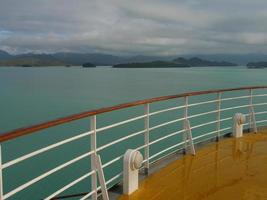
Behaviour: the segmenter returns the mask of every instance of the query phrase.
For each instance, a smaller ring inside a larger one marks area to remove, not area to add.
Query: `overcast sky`
[[[237,53],[265,53],[267,49],[267,0],[262,0],[0,0],[0,49],[6,50],[13,53],[32,52],[41,52],[71,51],[80,52],[102,52],[114,54],[119,54],[123,53],[130,54],[161,55],[194,54]]]

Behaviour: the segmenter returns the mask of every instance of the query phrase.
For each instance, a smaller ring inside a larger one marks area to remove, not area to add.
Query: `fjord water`
[[[147,98],[198,90],[226,88],[256,85],[263,85],[267,83],[267,70],[247,69],[243,67],[225,68],[209,67],[201,68],[161,69],[117,69],[100,67],[87,69],[75,67],[69,68],[60,67],[52,68],[53,67],[31,68],[10,67],[8,68],[0,68],[0,91],[1,97],[0,102],[1,108],[0,119],[1,123],[0,130],[2,132],[36,123],[42,122],[64,116],[81,112],[88,110]]]
[[[226,88],[249,86],[266,85],[267,81],[267,70],[247,69],[243,67],[226,68],[212,67],[171,69],[115,69],[108,67],[87,68],[75,67],[49,67],[35,68],[5,67],[0,69],[0,133],[14,129],[93,109],[147,98],[199,90]],[[6,193],[47,171],[73,158],[89,151],[90,145],[90,138],[84,138],[23,162],[9,168],[3,171],[5,185],[4,189]],[[69,137],[88,131],[90,127],[90,118],[53,128],[7,142],[2,145],[3,162],[7,162],[24,154]],[[37,199],[43,198],[72,181],[88,172],[90,161],[89,157],[57,173],[25,190],[11,197],[10,199],[32,199],[33,195]],[[99,127],[120,121],[126,118],[142,115],[144,107],[138,107],[116,112],[112,114],[103,114],[97,118]],[[110,131],[103,131],[98,137],[98,145],[106,144],[115,139],[140,130],[143,126],[143,121],[138,121],[137,124],[131,125],[123,129],[115,128]],[[141,135],[110,149],[106,149],[100,152],[104,163],[120,155],[128,147],[137,147],[142,145],[143,139]],[[67,190],[65,194],[86,192],[90,190],[90,182],[87,178],[72,189]],[[109,169],[105,169],[105,174],[107,179],[111,178],[121,171],[121,159],[116,163],[111,165]],[[156,152],[165,147],[170,140],[156,146],[151,152]],[[171,116],[165,116],[160,119],[155,119],[151,124],[167,121]],[[153,140],[163,135],[156,131],[151,138]],[[170,101],[168,106],[183,103],[178,101]],[[172,117],[181,117],[182,113],[172,113]],[[165,107],[168,105],[159,105],[152,109]],[[171,132],[176,127],[170,127],[167,131]],[[192,123],[199,123],[199,120]]]

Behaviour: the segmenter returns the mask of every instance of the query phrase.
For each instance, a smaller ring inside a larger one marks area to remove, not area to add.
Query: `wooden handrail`
[[[64,117],[43,123],[38,124],[24,128],[17,129],[12,131],[1,134],[0,135],[0,142],[4,142],[12,139],[32,133],[38,131],[48,128],[52,127],[69,122],[96,115],[126,108],[142,105],[149,103],[157,102],[162,101],[189,96],[194,96],[208,94],[223,92],[226,92],[242,90],[261,89],[266,89],[267,87],[267,86],[256,86],[252,87],[247,87],[231,88],[227,89],[209,90],[191,92],[159,97],[136,101],[128,103],[121,104],[114,106],[97,109],[88,111],[82,113],[76,114],[70,116]]]

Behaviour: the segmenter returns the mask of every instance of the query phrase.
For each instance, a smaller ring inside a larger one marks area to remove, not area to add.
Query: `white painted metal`
[[[243,126],[246,120],[245,115],[244,115],[240,113],[236,113],[233,118],[233,136],[237,138],[242,137],[243,135]]]
[[[219,121],[221,122],[229,120],[232,120],[232,117],[227,117],[229,118],[224,118]]]
[[[251,96],[245,95],[247,96],[234,97],[228,98],[224,98],[220,100],[222,101],[226,101],[239,99],[248,98]]]
[[[118,161],[123,158],[123,155],[121,155],[119,156],[104,164],[103,167],[104,168]]]
[[[45,200],[49,200],[55,197],[71,187],[75,185],[85,179],[90,176],[95,172],[93,171],[91,171],[91,172],[84,175],[68,184],[63,187],[55,192],[44,199]]]
[[[249,107],[251,105],[247,104],[249,105],[244,105],[240,106],[230,107],[222,109],[220,110],[222,111],[231,110],[241,108]]]
[[[84,196],[79,200],[84,200],[90,198],[88,197],[92,196],[93,193],[94,195],[95,191],[92,191],[88,193],[88,194]]]
[[[3,195],[3,172],[2,157],[2,145],[0,145],[0,200],[4,200]]]
[[[267,105],[267,103],[256,103],[258,104],[253,104],[254,108],[256,106],[260,106]]]
[[[69,138],[64,140],[48,146],[35,151],[20,157],[10,161],[2,165],[3,169],[11,166],[27,159],[35,156],[45,152],[54,148],[58,147],[62,145],[73,141],[89,135],[92,134],[92,131],[90,131],[85,133]]]
[[[257,134],[257,130],[256,119],[254,110],[253,101],[253,92],[254,91],[250,90],[250,94],[249,105],[250,103],[249,112],[249,120],[250,130],[253,130],[255,134],[256,132]]]
[[[141,166],[143,161],[143,157],[141,153],[138,151],[130,149],[128,149],[125,154],[124,156],[123,165],[123,193],[127,195],[129,195],[138,189],[139,182],[138,173],[139,169]]]
[[[175,120],[174,120],[163,123],[150,128],[148,129],[151,131],[164,126],[175,123],[176,122],[182,121],[186,118],[180,118]]]
[[[183,106],[176,106],[178,107],[174,107],[170,108],[157,111],[153,112],[152,112],[148,115],[150,116],[162,113],[170,111],[177,110],[185,107]]]
[[[181,131],[177,131],[169,134],[165,136],[161,137],[160,138],[153,141],[148,144],[151,145],[163,140],[164,140],[175,135],[179,135],[177,134],[182,133],[185,131],[183,130],[179,130]]]
[[[99,128],[95,131],[98,132],[98,133],[102,131],[116,127],[122,125],[135,121],[136,121],[145,117],[147,116],[145,115],[141,115],[143,116],[140,116],[129,119],[116,123],[100,128]]]
[[[110,184],[111,182],[121,177],[122,176],[122,172],[120,173],[119,173],[107,181],[106,180],[106,185]],[[93,196],[91,195],[95,192],[93,191],[91,191],[91,192],[81,198],[80,200],[85,200],[89,198],[91,196]],[[98,190],[102,189],[101,188],[100,185],[97,189]]]
[[[205,123],[191,127],[191,129],[199,128],[200,127],[212,124],[217,123],[217,120],[213,121]]]
[[[145,148],[145,145],[143,145],[141,146],[136,148],[135,150],[139,150],[138,151]]]
[[[265,97],[267,94],[263,94],[253,95],[250,89],[250,95],[222,99],[219,92],[216,100],[202,102],[198,102],[191,104],[188,103],[188,97],[184,98],[185,102],[183,106],[172,107],[150,113],[149,108],[149,104],[145,104],[144,115],[139,116],[116,123],[103,127],[97,129],[96,122],[96,116],[91,116],[91,130],[73,137],[63,140],[27,154],[15,159],[2,164],[1,145],[0,148],[0,200],[3,200],[8,198],[52,174],[86,157],[91,156],[91,169],[92,171],[69,183],[46,198],[46,200],[50,199],[60,194],[86,178],[91,176],[92,187],[90,192],[80,199],[84,200],[90,197],[94,200],[97,200],[97,191],[101,189],[101,186],[97,187],[97,182],[96,165],[99,164],[98,168],[103,174],[103,169],[122,159],[124,155],[121,155],[107,162],[102,166],[101,159],[99,163],[97,163],[97,152],[144,133],[144,145],[138,147],[136,150],[144,149],[145,154],[145,158],[143,161],[145,168],[149,169],[149,163],[155,162],[155,158],[159,159],[178,150],[175,148],[180,147],[186,149],[186,145],[189,143],[191,148],[191,152],[195,154],[194,144],[216,137],[219,138],[222,132],[231,129],[231,127],[221,129],[221,122],[231,120],[233,117],[227,117],[221,120],[221,112],[241,108],[249,107],[249,114],[245,114],[251,118],[250,123],[242,123],[242,125],[251,124],[251,128],[256,132],[257,130],[256,123],[266,123],[267,120],[256,121],[255,115],[262,115],[267,113],[267,111],[263,111],[255,113],[254,111],[254,107],[267,105],[267,103],[261,103],[253,104],[252,97]],[[52,149],[63,145],[78,139],[85,137],[86,136],[91,136],[91,148],[90,152],[86,153],[58,166],[14,189],[6,194],[3,193],[2,171],[7,168]],[[106,130],[128,123],[144,118],[145,125],[144,130],[139,131],[120,138],[97,148],[97,133]],[[149,127],[149,117],[154,115],[184,108],[184,117],[170,121],[168,121],[153,127]],[[184,130],[180,130],[166,135],[150,142],[149,137],[150,131],[180,121],[184,121]],[[177,144],[172,145],[153,155],[148,154],[150,146],[171,137],[180,134],[178,133],[183,133],[183,141]],[[199,113],[194,115],[188,116],[188,108],[190,107],[202,105],[216,102],[217,109],[213,111]],[[201,124],[197,124],[191,128],[189,119],[196,117],[204,116],[213,113],[217,113],[216,120]],[[228,101],[233,100],[244,99],[249,97],[249,105],[244,105],[234,106],[227,108],[221,109],[221,101]],[[193,137],[191,130],[197,128],[207,125],[217,123],[216,130]],[[105,182],[102,178],[102,183],[104,182],[105,187],[122,176],[122,172]],[[102,189],[102,191],[106,191],[106,189]],[[204,140],[198,140],[202,138]]]
[[[263,112],[258,112],[254,114],[256,115],[267,114],[267,111],[261,111]]]
[[[96,165],[95,161],[97,145],[96,126],[96,115],[95,115],[90,118],[90,128],[93,133],[92,133],[90,138],[91,146],[91,152],[93,152],[93,154],[91,156],[91,170],[94,171],[94,172],[91,177],[91,191],[95,191],[92,196],[92,198],[93,200],[97,200],[97,182]]]
[[[261,121],[257,121],[257,123],[262,123],[267,122],[267,120],[259,120]]]
[[[95,161],[96,167],[98,174],[98,178],[101,188],[101,192],[103,200],[109,200],[109,198],[106,185],[103,169],[100,155],[96,155],[95,157]]]
[[[253,93],[252,90],[249,90],[250,95],[249,102],[250,105],[249,110],[249,116],[248,114],[249,118],[249,127],[251,132],[252,128],[252,122],[253,124],[252,120],[253,116],[252,115],[253,110],[252,112],[251,108],[253,105],[252,106],[253,102],[253,96],[252,98]]]
[[[206,112],[193,115],[188,116],[187,118],[189,119],[201,116],[210,114],[215,113],[219,112],[217,111],[219,110],[215,110],[207,112]]]
[[[229,130],[233,127],[227,127],[220,130],[222,132],[226,130]]]
[[[183,140],[183,142],[176,144],[165,149],[149,157],[151,158],[149,158],[150,160],[160,155],[161,154],[165,153],[166,152],[179,146],[184,144],[185,143]]]
[[[113,145],[126,140],[128,139],[136,136],[146,132],[146,130],[141,130],[143,131],[140,131],[133,133],[121,138],[109,143],[98,148],[97,147],[97,151],[100,151]]]
[[[217,141],[218,141],[220,137],[221,121],[221,95],[223,95],[219,92],[217,95]]]
[[[203,137],[217,133],[217,129],[216,131],[212,131],[207,133],[202,134],[199,136],[194,137],[193,140],[196,140]],[[233,127],[226,127],[228,128],[220,129],[220,132],[227,130],[229,130]]]
[[[88,152],[69,161],[52,169],[45,173],[29,181],[13,190],[4,195],[4,199],[6,199],[12,196],[18,192],[25,189],[26,188],[35,183],[52,174],[74,163],[86,157],[90,156],[93,152]]]
[[[214,131],[202,134],[199,136],[194,137],[193,140],[196,140],[203,137],[217,133],[217,129],[216,131]]]
[[[113,181],[121,177],[123,174],[121,171],[120,173],[119,173],[107,181],[106,182],[107,185],[111,183]]]
[[[149,104],[145,104],[144,111],[145,111],[145,115],[146,115],[144,123],[144,127],[146,131],[144,135],[144,142],[145,146],[144,151],[144,159],[146,160],[145,165],[145,173],[148,174],[149,166],[149,151],[150,149],[149,144],[150,140],[149,137],[150,131],[149,133],[150,128],[149,121],[149,114],[150,110],[149,108]]]
[[[217,100],[210,100],[212,101],[208,101],[196,103],[188,104],[188,107],[197,106],[198,105],[202,105],[206,104],[213,103],[217,102]]]
[[[189,143],[190,150],[190,153],[193,155],[195,155],[195,150],[193,140],[191,128],[190,123],[191,122],[187,119],[186,121],[185,119],[184,128],[186,132],[186,145],[187,147]]]
[[[184,99],[184,108],[185,106],[184,111],[184,117],[183,128],[184,130],[183,135],[184,149],[184,153],[186,153],[187,144],[186,140],[187,142],[186,129],[185,129],[187,118],[188,120],[188,97],[187,95]]]
[[[79,200],[85,200],[89,198],[91,196],[92,196],[93,193],[95,193],[95,191],[92,191],[86,195]]]
[[[267,94],[260,94],[256,95],[253,95],[253,97],[263,97],[267,96]]]
[[[196,144],[209,140],[214,138],[214,136],[210,136],[212,137],[205,138],[202,140],[200,140],[193,143]],[[220,132],[224,132],[223,131],[232,129],[232,127],[226,127],[228,128],[221,129]],[[193,139],[196,140],[196,138]],[[203,137],[204,137],[204,136],[203,135]],[[199,138],[198,137],[198,139],[199,139]]]
[[[152,162],[151,160],[150,163],[153,164],[161,160],[170,156],[170,155],[177,154],[178,151],[183,149],[182,146],[181,148],[177,148],[173,151],[171,151],[167,153],[166,153],[160,157],[156,159],[155,158]]]

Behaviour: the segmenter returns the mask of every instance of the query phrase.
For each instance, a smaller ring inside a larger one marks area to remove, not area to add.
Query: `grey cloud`
[[[265,11],[267,7],[267,2],[262,0],[177,0],[138,0],[132,1],[126,0],[30,0],[1,0],[0,5],[0,49],[5,49],[15,52],[33,51],[38,52],[72,51],[138,54],[155,55],[169,55],[187,53],[237,53],[262,52],[266,51],[267,39],[265,35],[267,28],[266,21],[267,15]]]

